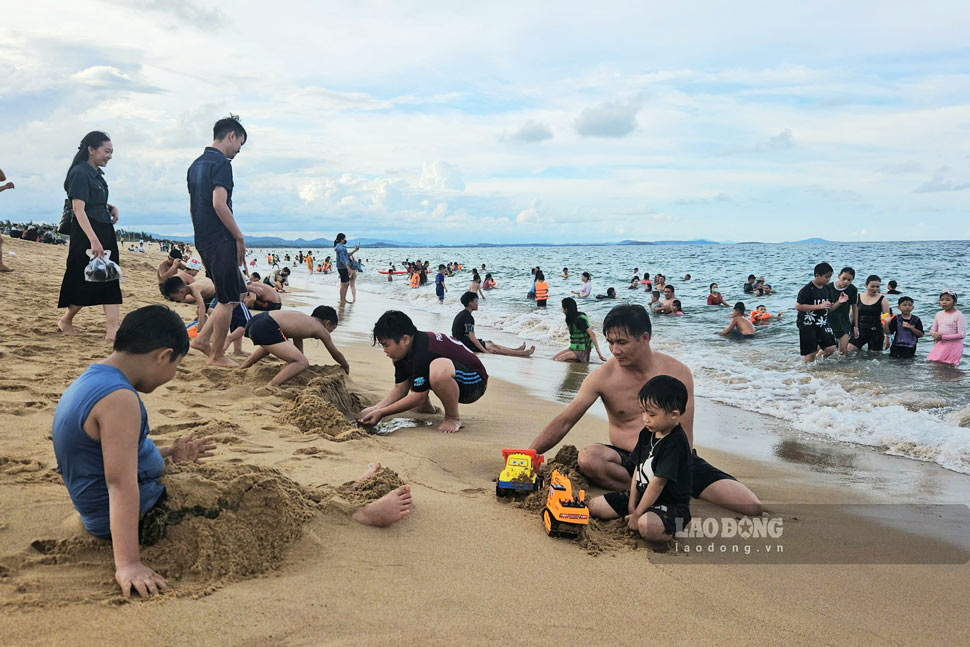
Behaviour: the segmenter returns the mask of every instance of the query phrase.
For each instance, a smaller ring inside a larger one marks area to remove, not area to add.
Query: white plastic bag
[[[122,275],[120,267],[115,262],[110,260],[111,250],[104,250],[104,257],[96,257],[89,248],[86,252],[91,260],[84,272],[86,281],[91,282],[104,282],[120,280]]]

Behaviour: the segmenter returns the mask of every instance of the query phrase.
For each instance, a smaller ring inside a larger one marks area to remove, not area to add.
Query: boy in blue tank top
[[[115,337],[112,354],[100,363],[93,364],[70,385],[60,398],[54,416],[52,436],[59,471],[85,527],[93,535],[112,540],[117,582],[127,599],[133,587],[143,598],[167,588],[165,579],[140,562],[139,545],[144,524],[152,519],[154,510],[164,507],[165,489],[159,480],[164,470],[164,456],[178,462],[195,461],[211,455],[215,445],[209,438],[180,437],[169,447],[157,448],[149,436],[147,413],[137,392],[150,393],[173,378],[180,362],[189,350],[189,341],[182,319],[166,306],[152,305],[130,312],[124,319]]]

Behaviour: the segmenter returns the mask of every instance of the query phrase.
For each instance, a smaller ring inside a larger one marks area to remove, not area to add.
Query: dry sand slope
[[[217,454],[203,465],[169,466],[164,482],[183,518],[158,545],[143,550],[143,561],[168,577],[173,591],[154,600],[123,604],[114,582],[110,545],[85,534],[56,472],[49,434],[54,407],[61,392],[90,363],[108,355],[101,313],[92,308],[77,316],[78,336],[65,338],[56,331],[56,299],[66,249],[4,239],[15,274],[0,277],[0,579],[0,641],[5,645],[114,643],[196,645],[411,644],[525,642],[540,644],[930,644],[970,635],[965,605],[969,579],[967,565],[699,565],[687,557],[651,552],[618,523],[595,524],[581,541],[552,540],[541,531],[536,497],[516,502],[495,499],[493,481],[501,467],[500,448],[525,445],[563,406],[527,396],[520,388],[493,379],[483,400],[462,410],[467,427],[455,436],[443,436],[423,424],[428,415],[388,436],[366,435],[348,416],[390,387],[390,365],[380,350],[334,335],[353,366],[350,380],[333,366],[317,366],[280,390],[263,386],[278,366],[269,360],[245,373],[207,369],[199,353],[190,353],[172,382],[144,397],[155,440],[162,446],[182,433],[201,431],[217,439]],[[774,509],[794,522],[784,502],[861,501],[866,493],[820,489],[784,467],[707,454],[751,486]],[[363,502],[377,498],[404,481],[412,485],[416,503],[410,517],[388,529],[356,525],[348,515]],[[125,312],[159,300],[153,269],[164,256],[155,251],[147,256],[123,253]],[[879,544],[918,550],[929,541],[847,517],[844,522],[858,540],[837,549],[862,553]],[[574,429],[567,442],[578,447],[603,438],[603,423],[590,416]],[[572,447],[562,446],[548,458],[581,484]],[[795,525],[817,533],[786,538],[794,547],[824,540],[824,528],[805,519]],[[374,460],[386,467],[356,489],[351,483]],[[311,341],[307,351],[315,365],[332,361]],[[722,514],[709,506],[696,505],[694,516]],[[174,306],[186,320],[193,318],[191,306]]]

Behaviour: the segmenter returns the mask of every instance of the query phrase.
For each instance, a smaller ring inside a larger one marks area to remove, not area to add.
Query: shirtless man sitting
[[[689,396],[688,404],[680,422],[693,448],[694,391],[691,372],[684,364],[672,357],[652,350],[650,344],[652,325],[646,309],[639,305],[621,305],[612,309],[604,321],[604,333],[613,355],[605,364],[587,376],[571,404],[545,427],[529,447],[544,454],[561,441],[599,397],[603,400],[609,419],[609,444],[598,444],[585,447],[579,452],[578,463],[580,470],[594,483],[612,492],[628,488],[634,466],[631,455],[643,427],[637,395],[643,384],[656,375],[671,375],[686,384]],[[695,449],[693,460],[693,479],[692,496],[708,501],[745,515],[758,516],[764,511],[761,502],[747,487],[697,456]]]

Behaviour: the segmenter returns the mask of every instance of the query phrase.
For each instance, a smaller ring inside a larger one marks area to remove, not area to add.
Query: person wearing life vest
[[[561,300],[562,307],[570,337],[570,347],[556,354],[552,359],[559,361],[589,363],[591,348],[595,347],[597,354],[602,361],[606,361],[599,347],[597,338],[586,314],[578,311],[578,306],[574,299],[568,297]]]
[[[535,282],[534,286],[536,305],[538,307],[546,308],[548,295],[548,284],[545,279],[544,273],[540,270],[537,270],[535,277]]]
[[[773,315],[766,310],[766,306],[760,305],[750,314],[750,321],[756,324],[763,323],[767,323]],[[784,313],[778,313],[777,317],[781,317]]]
[[[412,288],[417,288],[420,283],[420,274],[417,272],[413,272],[409,281],[409,286]]]
[[[487,273],[481,287],[484,290],[489,290],[493,289],[497,287],[497,283],[492,277],[491,273]]]

